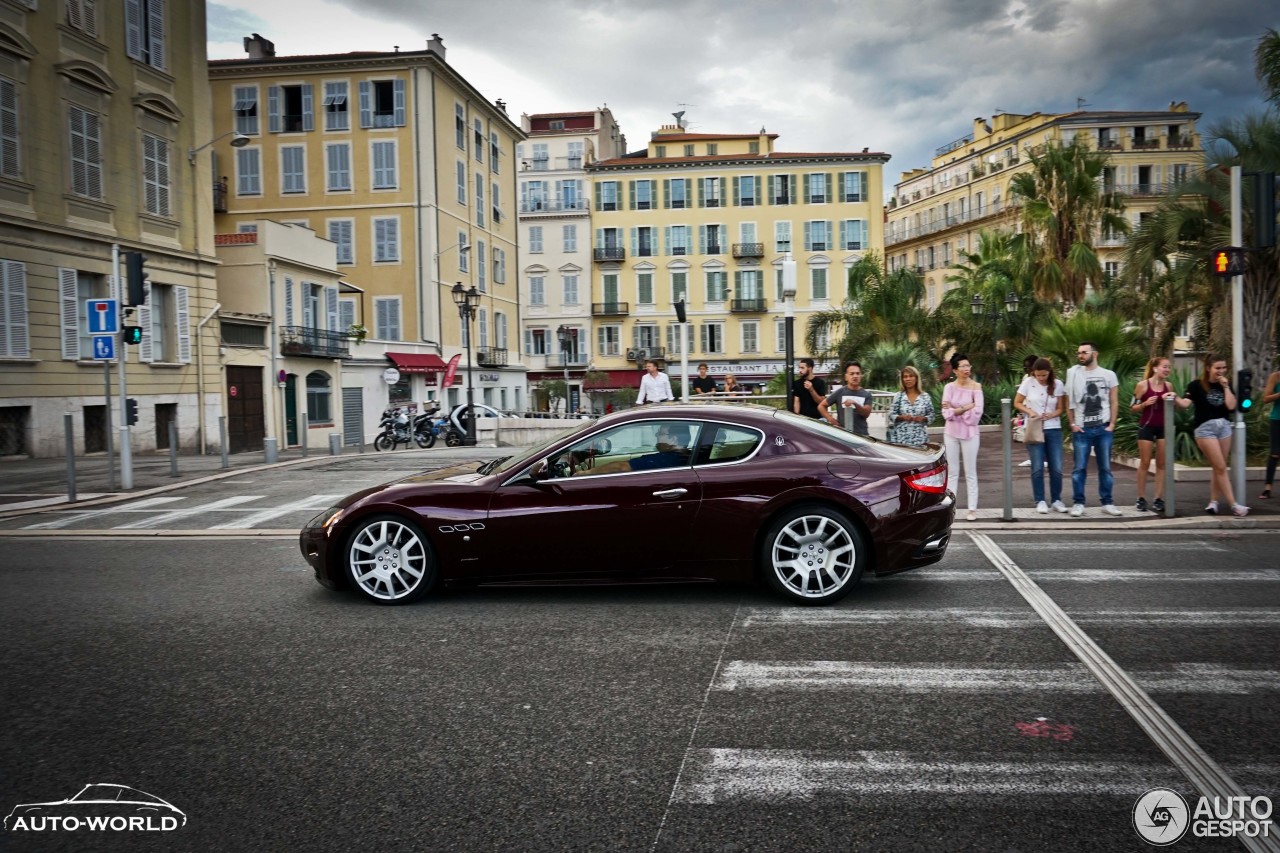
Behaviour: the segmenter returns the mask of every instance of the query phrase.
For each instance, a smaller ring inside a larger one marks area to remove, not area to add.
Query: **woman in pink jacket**
[[[956,379],[945,387],[941,403],[942,416],[945,422],[944,439],[948,468],[948,490],[958,491],[952,486],[959,474],[962,460],[964,468],[969,522],[977,519],[978,492],[977,457],[980,439],[978,425],[983,413],[984,403],[982,386],[971,378],[972,364],[966,355],[958,353],[951,357],[950,363],[956,375]]]

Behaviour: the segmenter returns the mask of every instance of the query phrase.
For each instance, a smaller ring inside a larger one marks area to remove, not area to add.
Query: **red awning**
[[[432,354],[403,353],[387,352],[386,355],[400,371],[408,373],[441,373],[445,372],[447,365],[439,356]]]

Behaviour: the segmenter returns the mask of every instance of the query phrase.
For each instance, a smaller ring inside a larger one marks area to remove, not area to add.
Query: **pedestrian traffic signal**
[[[130,426],[135,425],[138,421],[138,404],[136,398],[127,398],[125,401],[125,423]]]
[[[121,336],[123,343],[134,345],[140,344],[142,337],[142,328],[138,326],[123,326]]]
[[[1276,220],[1277,214],[1276,191],[1276,174],[1272,172],[1260,172],[1254,177],[1255,197],[1253,223],[1254,227],[1254,235],[1253,248],[1258,249],[1275,247],[1276,243]]]
[[[123,257],[125,262],[128,303],[134,306],[143,305],[146,300],[144,267],[146,256],[140,252],[123,252]]]
[[[1243,368],[1238,371],[1236,389],[1239,408],[1241,412],[1247,412],[1251,410],[1253,405],[1252,397],[1253,391],[1252,387],[1253,373],[1251,369]]]
[[[1215,275],[1221,277],[1232,277],[1245,274],[1245,264],[1244,249],[1237,247],[1227,247],[1213,251],[1211,258],[1211,272]]]

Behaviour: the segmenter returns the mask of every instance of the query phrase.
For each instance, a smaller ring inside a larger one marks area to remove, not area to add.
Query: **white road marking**
[[[1268,569],[1224,571],[1208,568],[1201,571],[1171,571],[1128,569],[1080,569],[1028,570],[1037,581],[1092,583],[1121,582],[1125,583],[1153,581],[1168,583],[1280,582],[1280,570]],[[961,570],[929,567],[929,568],[886,577],[884,581],[912,580],[949,582],[990,581],[999,577],[998,572],[968,568]]]
[[[748,610],[742,621],[742,627],[817,627],[896,624],[928,624],[951,625],[956,623],[979,627],[1022,628],[1042,625],[1043,621],[1033,612],[1025,610],[990,608],[943,608],[931,610],[777,610],[756,608]],[[1241,608],[1230,610],[1095,610],[1083,612],[1072,617],[1078,622],[1096,625],[1115,625],[1213,627],[1280,627],[1280,613],[1261,608]]]
[[[1008,541],[1005,546],[1013,549],[1024,548],[1039,551],[1127,551],[1136,550],[1143,551],[1158,550],[1226,552],[1233,549],[1209,542],[1170,540],[1131,540],[1115,542],[1045,541],[1033,540],[1031,541]]]
[[[260,500],[264,496],[254,495],[241,495],[226,498],[208,503],[203,505],[165,512],[127,524],[115,526],[111,529],[139,529],[156,527],[169,521],[184,519],[205,513],[211,510],[218,510],[256,500]]]
[[[23,530],[54,529],[66,527],[79,521],[99,517],[113,513],[149,510],[157,506],[183,500],[183,497],[153,497],[121,506],[81,511],[73,511],[67,512],[60,518],[23,527]]]
[[[241,529],[254,527],[262,523],[292,512],[308,510],[323,510],[330,506],[335,501],[342,497],[343,493],[314,495],[269,509],[259,511],[239,520],[213,525],[210,529]]]
[[[1075,694],[1103,692],[1104,688],[1083,664],[1069,663],[1031,668],[1014,666],[998,667],[973,667],[938,664],[905,664],[880,662],[812,661],[779,662],[729,661],[722,667],[713,688],[730,692],[739,689],[839,690],[844,689],[886,689],[908,693],[930,693],[943,690],[964,692],[1033,690]],[[1165,693],[1245,695],[1280,690],[1280,671],[1236,669],[1214,664],[1182,663],[1165,669],[1129,673],[1148,691]]]

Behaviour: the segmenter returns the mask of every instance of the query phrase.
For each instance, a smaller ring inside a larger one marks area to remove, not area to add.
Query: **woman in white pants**
[[[977,517],[978,496],[977,455],[980,441],[978,425],[983,413],[984,403],[982,386],[971,378],[971,363],[966,355],[957,353],[949,360],[957,378],[945,387],[941,403],[942,416],[945,422],[944,438],[948,467],[947,488],[954,492],[962,461],[966,484],[968,512],[967,519],[974,522]]]

